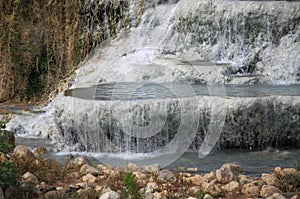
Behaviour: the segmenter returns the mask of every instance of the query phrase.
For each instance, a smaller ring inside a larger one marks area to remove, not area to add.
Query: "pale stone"
[[[206,195],[202,198],[205,199],[215,199],[209,194],[204,194]]]
[[[38,147],[34,149],[33,154],[37,157],[38,157],[47,153],[47,149],[44,147]]]
[[[76,183],[75,186],[75,188],[80,189],[85,187],[86,183]]]
[[[80,178],[80,173],[76,171],[73,172],[68,175],[72,178]]]
[[[300,196],[299,195],[295,195],[290,199],[300,199]]]
[[[273,174],[271,174],[263,173],[261,177],[262,180],[268,185],[275,185],[279,182],[278,181],[277,177]]]
[[[233,181],[223,186],[222,189],[225,191],[235,193],[240,190],[240,186],[238,182],[237,181]]]
[[[216,180],[216,173],[215,172],[211,172],[209,173],[208,173],[203,176],[203,180],[207,182],[210,182]]]
[[[264,197],[271,196],[275,194],[275,193],[279,193],[282,194],[282,191],[275,187],[271,185],[264,185],[261,190],[260,193],[261,196]]]
[[[146,192],[144,196],[145,198],[143,199],[153,199],[153,193],[151,192]]]
[[[141,171],[141,168],[138,166],[132,163],[128,163],[126,168],[128,171],[129,172],[136,172]]]
[[[189,196],[191,197],[186,198],[189,199],[198,199],[194,197]]]
[[[193,183],[191,184],[196,185],[201,186],[201,185],[203,181],[203,180],[202,176],[198,175],[193,175],[195,176],[183,178],[183,181],[189,183]]]
[[[38,179],[35,177],[37,176],[35,176],[31,173],[30,172],[26,172],[22,177],[22,179],[26,182],[30,183],[37,184],[39,183]]]
[[[251,198],[259,196],[259,190],[258,186],[254,185],[256,184],[250,183],[246,183],[248,184],[244,184],[242,188],[242,191],[241,192]]]
[[[62,187],[56,187],[57,192],[58,191],[61,191],[65,189]]]
[[[221,191],[221,189],[215,184],[211,182],[207,183],[209,182],[203,182],[202,185],[203,191],[206,192],[211,193],[209,194],[215,195],[219,194]]]
[[[197,172],[198,170],[198,168],[196,167],[192,168],[187,168],[186,171],[193,172]]]
[[[146,180],[147,179],[147,175],[141,172],[133,172],[133,174],[134,174],[136,179],[139,180]]]
[[[120,194],[114,191],[110,191],[108,192],[107,192],[100,197],[99,199],[120,199]]]
[[[117,178],[115,177],[119,176],[119,171],[115,170],[111,170],[109,176],[111,178]]]
[[[160,171],[160,167],[159,164],[152,164],[154,165],[149,165],[145,167],[145,170],[148,172],[152,173]]]
[[[272,196],[273,198],[274,199],[285,199],[287,198],[278,193],[276,193]]]
[[[96,190],[94,191],[101,192],[103,188],[104,187],[100,185],[96,185],[94,189]]]
[[[190,192],[195,194],[201,191],[202,190],[200,186],[194,186],[190,188]]]
[[[87,164],[85,164],[81,167],[80,172],[80,173],[85,174],[90,174],[95,175],[95,176],[99,174],[98,168],[97,170],[96,168],[91,166]]]
[[[88,164],[88,160],[83,157],[77,157],[74,161],[75,166],[78,168],[78,167],[82,167],[84,164]]]
[[[237,177],[229,168],[225,167],[223,169],[223,167],[219,169],[216,172],[216,177],[218,181],[218,182],[223,183],[225,184],[237,179]]]
[[[238,179],[239,177],[239,184],[242,185],[250,183],[254,180],[248,176],[244,175],[239,175]]]
[[[156,182],[151,182],[147,183],[147,188],[155,190],[159,189],[158,188],[158,186]]]
[[[98,164],[97,166],[97,170],[98,169],[105,174],[110,174],[113,169],[114,168],[110,165],[106,164],[105,165],[103,164]]]
[[[24,145],[19,145],[15,147],[13,155],[16,157],[34,157],[33,153],[31,152],[29,148]]]
[[[162,197],[161,193],[156,192],[154,193],[153,194],[153,198],[151,199],[161,199]]]
[[[41,191],[47,190],[49,187],[49,185],[44,182],[41,182],[38,186],[37,184],[37,189]]]
[[[136,180],[137,187],[138,186],[143,186],[147,184],[147,181],[145,180]]]
[[[231,163],[227,163],[221,166],[223,167],[220,168],[227,168],[232,171],[232,172],[236,174],[240,174],[243,173],[243,170],[241,166],[239,165],[238,165]]]
[[[286,168],[282,169],[283,176],[284,175],[294,175],[298,173],[298,171],[294,168]]]
[[[48,199],[59,198],[61,194],[60,191],[50,191],[45,194],[45,198]]]
[[[163,181],[168,181],[174,179],[175,177],[174,173],[168,170],[165,169],[158,172],[158,180]]]
[[[83,175],[82,180],[84,182],[93,183],[97,181],[97,178],[91,174],[88,174],[84,176]]]
[[[280,167],[276,167],[274,170],[274,172],[278,174],[282,174],[282,168]]]

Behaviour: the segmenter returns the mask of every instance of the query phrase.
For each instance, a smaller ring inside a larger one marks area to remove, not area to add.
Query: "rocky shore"
[[[282,199],[288,198],[299,199],[300,177],[300,172],[295,168],[283,168],[275,167],[272,173],[262,173],[260,177],[253,177],[244,175],[242,166],[230,163],[224,164],[220,169],[203,174],[193,174],[186,171],[173,172],[162,168],[158,164],[146,166],[143,168],[129,162],[126,167],[113,168],[112,166],[103,164],[94,165],[90,164],[88,160],[82,157],[68,157],[64,165],[60,165],[56,161],[42,158],[43,154],[47,153],[46,149],[42,147],[36,148],[33,152],[27,147],[23,145],[18,145],[9,153],[1,153],[0,161],[1,165],[0,170],[0,199],[15,198],[36,198],[55,199],[59,198],[114,199],[128,198],[135,199],[139,198],[154,199],[184,198],[188,199],[201,198],[207,199],[220,198],[236,199],[251,198]],[[12,167],[20,176],[19,183],[13,183]],[[6,162],[12,163],[8,171]]]

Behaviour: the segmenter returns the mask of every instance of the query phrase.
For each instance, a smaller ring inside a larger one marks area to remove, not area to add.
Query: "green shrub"
[[[21,177],[18,171],[15,167],[13,162],[7,161],[2,161],[4,162],[0,162],[0,187],[2,187],[4,193],[6,193],[5,198],[8,199],[17,199],[15,198],[29,199],[33,198],[37,196],[34,185],[29,183],[25,183],[21,184]]]
[[[123,178],[123,183],[125,190],[121,195],[121,198],[129,198],[129,195],[131,199],[140,199],[142,198],[142,194],[139,191],[137,186],[135,182],[135,175],[131,173],[125,173],[125,174]]]
[[[0,152],[3,153],[7,153],[11,150],[12,146],[13,145],[9,144],[8,143],[3,141],[3,134],[2,136],[0,132]]]
[[[7,123],[7,121],[0,120],[0,129],[2,128],[6,128],[5,127]]]
[[[2,187],[4,191],[5,190],[9,187],[12,186],[12,187],[17,186],[20,178],[16,169],[13,162],[5,161],[4,162],[0,162],[0,187]]]
[[[53,183],[64,179],[65,174],[65,170],[57,161],[49,159],[41,159],[33,157],[19,157],[13,159],[16,168],[18,169],[19,173],[23,174],[27,172],[30,172],[36,176],[39,181],[43,181],[47,183]]]

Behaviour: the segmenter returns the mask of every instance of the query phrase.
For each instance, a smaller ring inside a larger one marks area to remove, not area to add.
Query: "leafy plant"
[[[1,120],[0,121],[0,128],[5,128],[5,127],[7,123],[7,121]]]
[[[20,180],[21,178],[17,169],[14,165],[14,162],[6,161],[2,161],[4,162],[0,162],[0,187],[2,187],[4,193],[6,193],[5,197],[7,199],[14,199],[16,198],[29,199],[33,198],[37,196],[37,194],[35,191],[34,185],[29,183],[23,183],[22,185]],[[6,190],[10,190],[8,191],[6,192]]]
[[[296,161],[294,164],[294,168],[298,171],[300,171],[300,161]]]
[[[11,149],[12,145],[8,143],[3,140],[3,136],[0,132],[0,152],[4,153],[8,153]]]
[[[124,177],[123,178],[123,184],[125,188],[125,193],[120,197],[124,198],[124,199],[129,197],[129,195],[131,199],[140,199],[142,198],[142,194],[139,191],[137,186],[135,182],[135,175],[131,173],[125,173]]]
[[[20,176],[19,176],[17,171],[15,167],[13,162],[5,161],[4,162],[0,162],[0,188],[1,186],[4,190],[11,186],[16,186],[19,180]]]
[[[300,176],[298,172],[292,172],[284,174],[283,173],[279,173],[275,172],[275,175],[279,181],[276,185],[279,189],[285,192],[298,192],[300,189]]]
[[[17,157],[19,158],[14,158],[15,167],[18,169],[20,173],[30,172],[34,174],[38,179],[38,180],[43,181],[47,183],[53,183],[60,180],[64,179],[65,171],[64,169],[57,161],[49,159],[42,159],[31,157]]]

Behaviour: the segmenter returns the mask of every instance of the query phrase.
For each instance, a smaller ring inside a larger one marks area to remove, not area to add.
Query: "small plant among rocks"
[[[2,128],[6,128],[7,121],[1,120],[0,123],[0,130]]]
[[[275,172],[275,176],[277,177],[278,181],[278,182],[276,185],[278,188],[284,192],[296,192],[300,191],[300,173],[298,170],[291,168],[293,169],[283,170]]]
[[[123,184],[125,189],[122,194],[121,197],[123,199],[127,198],[136,199],[140,199],[142,198],[142,194],[139,191],[137,186],[135,182],[135,175],[131,173],[125,173],[124,177],[123,178]]]
[[[1,186],[3,192],[6,199],[13,199],[18,198],[29,199],[34,197],[37,195],[34,189],[34,185],[33,185],[29,183],[23,183],[21,182],[21,178],[19,170],[15,167],[15,163],[12,161],[6,158],[1,158],[0,163],[0,188]],[[6,156],[4,155],[10,151],[11,145],[3,141],[2,136],[0,136],[0,154]]]
[[[8,143],[3,140],[3,136],[0,131],[0,153],[4,153],[5,154],[9,152],[12,147],[12,145]]]
[[[28,156],[24,157],[19,157],[17,158],[13,157],[13,159],[15,166],[19,171],[20,173],[24,173],[29,172],[35,175],[39,181],[43,181],[47,183],[53,183],[64,179],[65,174],[65,170],[57,161],[49,159],[44,159],[33,157]]]

